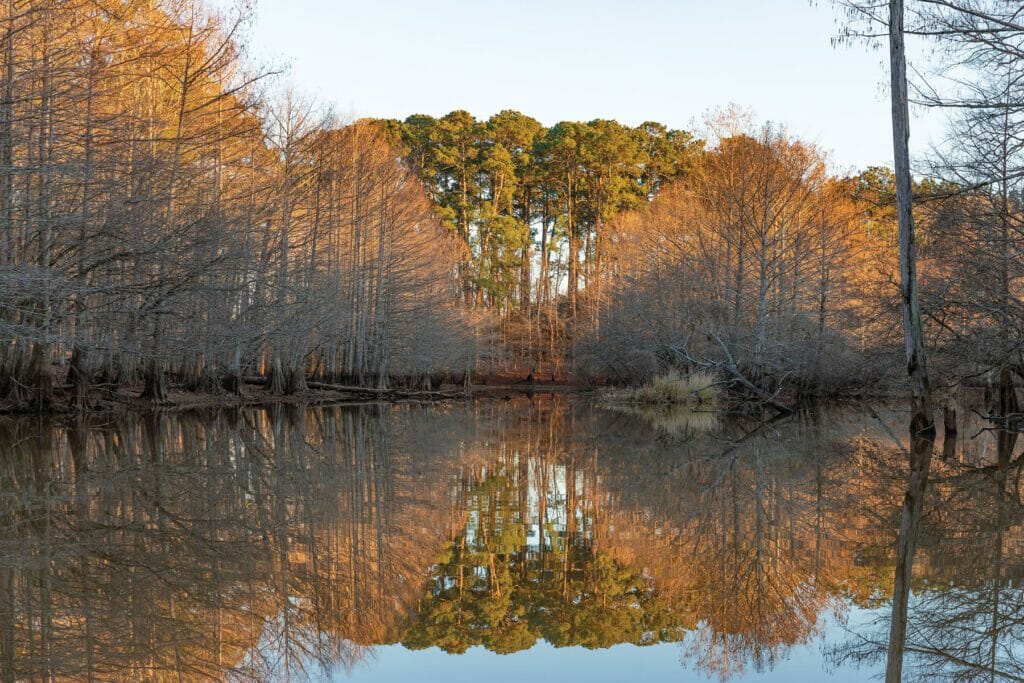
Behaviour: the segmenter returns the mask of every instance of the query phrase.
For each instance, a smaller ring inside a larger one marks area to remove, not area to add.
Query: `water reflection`
[[[1002,681],[1024,681],[1024,504],[1021,499],[1021,469],[1016,452],[1017,434],[997,431],[988,438],[967,442],[960,453],[947,451],[942,462],[931,462],[931,479],[920,520],[920,531],[903,643],[902,668],[903,680]],[[892,655],[887,623],[878,623],[832,651],[837,662],[876,659]]]
[[[523,650],[543,639],[555,646],[676,643],[684,665],[724,680],[768,670],[795,647],[820,640],[824,621],[854,609],[883,607],[892,594],[893,556],[907,458],[878,419],[851,411],[801,416],[768,426],[733,420],[666,435],[644,420],[556,396],[466,405],[253,410],[65,425],[25,421],[0,422],[0,668],[4,680],[245,679],[306,678],[363,665],[380,644],[461,652],[478,645],[500,654]],[[1006,440],[985,434],[935,463],[923,520],[909,614],[906,675],[960,680],[1019,678],[1024,565],[1019,469]],[[886,624],[879,622],[826,646],[836,668],[885,659]]]

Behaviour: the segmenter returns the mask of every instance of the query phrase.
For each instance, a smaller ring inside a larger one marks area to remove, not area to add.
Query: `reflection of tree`
[[[575,484],[581,481],[571,463],[554,465],[545,457],[531,457],[519,451],[496,471],[468,488],[466,506],[470,513],[465,528],[449,545],[436,566],[419,609],[404,634],[403,643],[412,648],[435,646],[458,653],[478,644],[500,653],[522,650],[542,638],[556,646],[577,645],[594,648],[625,642],[643,644],[679,639],[683,628],[660,602],[649,580],[636,570],[617,563],[604,553],[594,551],[589,528],[595,521]]]
[[[865,600],[877,593],[876,567],[861,564],[847,548],[856,524],[867,527],[859,508],[866,502],[854,481],[856,460],[869,446],[857,446],[866,429],[862,421],[845,419],[825,424],[808,416],[764,430],[739,425],[711,434],[664,440],[633,418],[570,404],[563,414],[548,415],[536,405],[530,422],[508,424],[502,438],[503,449],[464,480],[461,508],[470,512],[464,526],[455,530],[449,552],[441,561],[404,642],[417,647],[436,645],[455,652],[477,644],[502,652],[512,642],[526,647],[540,637],[556,644],[606,645],[615,642],[650,642],[686,638],[687,657],[699,668],[726,677],[749,666],[769,667],[786,648],[806,641],[816,633],[820,611],[839,604],[837,595],[863,594]],[[874,495],[889,503],[896,496],[886,488]],[[557,419],[565,428],[544,432]]]
[[[699,627],[686,643],[686,657],[698,668],[726,679],[750,666],[759,669],[771,666],[788,647],[808,641],[816,632],[820,612],[830,606],[839,606],[835,597],[859,586],[861,573],[840,537],[851,525],[851,507],[861,504],[849,495],[853,451],[846,443],[862,426],[842,423],[823,425],[807,415],[766,431],[737,430],[667,448],[657,445],[639,453],[633,448],[631,462],[606,459],[607,480],[615,477],[630,501],[648,511],[647,523],[659,529],[655,537],[639,534],[610,541],[613,555],[647,567],[660,591],[677,610],[687,610]],[[634,494],[626,487],[640,467],[664,472],[669,461],[673,467]]]
[[[1024,507],[1021,503],[1020,465],[1015,463],[1016,435],[993,434],[992,465],[974,463],[967,467],[956,461],[934,464],[933,481],[925,507],[914,584],[909,610],[904,653],[904,678],[910,680],[994,681],[999,680],[1024,680],[1024,588],[1021,583],[1024,576]],[[887,621],[875,625],[875,631],[861,634],[833,653],[836,660],[875,660],[885,658]],[[975,455],[979,444],[968,444]]]
[[[0,503],[0,646],[5,680],[32,677],[78,679],[254,677],[264,678],[303,673],[308,665],[354,662],[366,644],[386,641],[403,611],[415,603],[419,578],[441,544],[443,495],[431,500],[420,491],[406,493],[396,483],[414,476],[440,480],[443,462],[427,445],[394,457],[387,440],[421,439],[430,425],[412,408],[396,418],[375,411],[327,410],[287,415],[276,409],[202,418],[125,419],[114,426],[13,430],[0,436],[11,449],[0,468],[0,490],[9,492]],[[453,449],[440,433],[434,445],[440,453]],[[459,438],[458,425],[447,422],[451,438]]]
[[[104,424],[51,425],[0,423],[0,581],[0,678],[302,678],[322,667],[353,665],[374,644],[395,643],[460,652],[476,644],[501,653],[526,649],[541,638],[559,646],[603,647],[616,643],[682,642],[686,659],[701,670],[722,676],[771,665],[791,647],[815,638],[823,613],[848,603],[878,607],[892,591],[892,551],[906,458],[873,419],[842,411],[763,425],[724,420],[713,430],[665,438],[640,420],[561,397],[456,405],[303,410],[284,408],[150,418],[126,416]],[[1003,445],[997,457],[976,444],[937,466],[922,529],[908,649],[915,673],[972,679],[997,670],[1018,676],[1022,563],[1019,473]],[[877,658],[875,644],[849,651]]]

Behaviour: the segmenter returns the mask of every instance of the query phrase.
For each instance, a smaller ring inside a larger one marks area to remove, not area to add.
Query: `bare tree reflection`
[[[905,456],[879,419],[845,410],[768,424],[723,420],[711,428],[665,437],[642,420],[560,396],[449,406],[371,406],[355,409],[272,408],[67,424],[14,421],[0,423],[0,442],[8,455],[0,464],[0,674],[4,680],[304,679],[362,663],[375,645],[396,643],[457,653],[478,645],[500,653],[522,650],[542,639],[557,646],[678,643],[684,663],[721,679],[771,667],[794,647],[815,642],[827,616],[856,608],[883,608],[892,592],[897,509],[905,486]],[[1015,440],[988,434],[991,445],[964,442],[937,466],[924,512],[906,638],[908,673],[959,680],[1018,678],[1021,609],[1020,472]],[[836,663],[884,657],[884,629],[880,625],[832,655]]]
[[[904,680],[998,681],[1024,680],[1024,590],[1024,547],[1019,542],[1024,521],[1020,484],[1021,467],[1016,458],[1017,435],[1004,432],[991,434],[992,451],[986,451],[984,442],[965,445],[963,458],[936,466],[923,512],[915,576],[908,602],[902,672]],[[876,659],[892,655],[881,621],[870,631],[858,634],[832,654],[836,661]],[[979,452],[991,454],[992,463],[982,463]]]
[[[423,567],[430,565],[445,529],[441,496],[433,501],[429,479],[440,480],[452,442],[411,450],[396,463],[389,446],[395,420],[378,410],[310,412],[250,411],[199,418],[125,418],[116,424],[64,427],[14,424],[0,435],[9,455],[0,466],[0,490],[5,491],[0,512],[0,627],[4,680],[31,678],[99,679],[237,677],[267,679],[309,675],[309,666],[349,666],[360,659],[367,644],[387,641],[405,610],[414,604]],[[398,439],[421,438],[428,421],[411,409],[401,416]],[[400,493],[394,481],[414,476],[429,482],[413,496]],[[460,438],[457,425],[448,424],[450,439]]]

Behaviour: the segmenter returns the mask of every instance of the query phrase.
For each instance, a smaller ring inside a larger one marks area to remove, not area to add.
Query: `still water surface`
[[[578,398],[540,397],[470,403],[299,409],[285,407],[158,417],[132,416],[77,424],[0,420],[0,672],[3,680],[185,680],[488,681],[864,681],[884,671],[896,528],[905,485],[905,457],[898,435],[904,417],[837,409],[761,426],[742,419],[641,416],[610,412]],[[1014,440],[985,433],[937,452],[916,562],[905,671],[910,680],[1020,680],[1024,675],[1024,508]]]

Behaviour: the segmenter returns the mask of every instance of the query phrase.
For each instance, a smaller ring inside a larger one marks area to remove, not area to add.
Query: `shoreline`
[[[387,390],[357,387],[324,388],[324,384],[314,387],[292,394],[273,394],[261,388],[237,394],[225,392],[196,392],[171,389],[166,403],[156,403],[141,398],[135,393],[124,392],[99,398],[83,409],[75,407],[65,397],[61,397],[46,409],[0,405],[0,417],[14,418],[43,416],[57,418],[131,412],[139,413],[226,409],[280,405],[329,406],[350,406],[407,403],[433,403],[480,398],[499,400],[510,399],[514,396],[545,394],[591,394],[595,389],[571,383],[505,384],[475,384],[468,386],[444,385],[434,391],[397,389]]]

